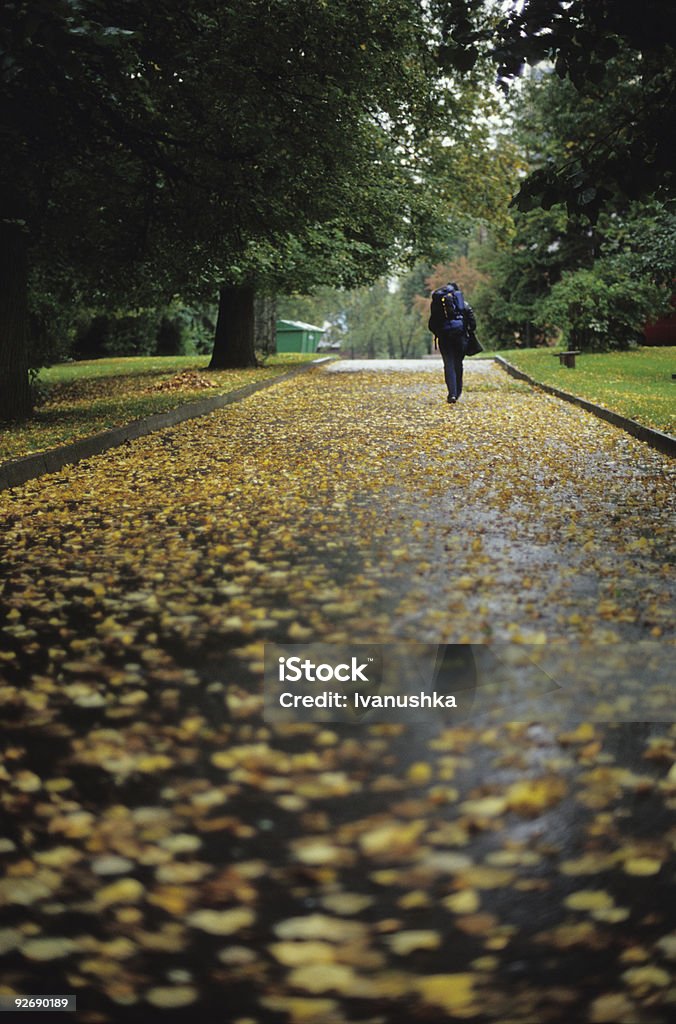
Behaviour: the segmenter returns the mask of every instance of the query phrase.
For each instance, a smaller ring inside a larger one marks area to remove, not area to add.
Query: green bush
[[[87,359],[105,357],[119,357],[153,355],[155,351],[161,315],[156,310],[143,310],[133,313],[115,314],[98,316],[82,321],[73,346],[72,354],[77,359]]]
[[[533,321],[533,303],[519,301],[498,288],[490,280],[478,288],[473,305],[477,320],[477,334],[485,350],[495,350],[510,349],[515,347],[530,348],[547,344],[557,332]]]
[[[184,306],[177,302],[172,304],[166,312],[167,317],[171,318],[180,328],[184,354],[208,354],[212,351],[216,319],[218,310],[217,306],[210,304],[203,306]]]
[[[565,345],[585,351],[627,350],[642,342],[642,331],[647,320],[659,316],[668,306],[669,288],[646,280],[639,282],[614,260],[598,260],[591,269],[581,269],[563,274],[562,279],[553,286],[548,296],[536,305],[536,315],[544,325],[562,330]]]
[[[29,323],[30,327],[29,346],[29,366],[34,370],[60,362],[67,359],[76,336],[77,324],[77,313],[73,316],[73,311],[80,308],[81,299],[76,287],[71,282],[60,279],[55,282],[51,288],[46,285],[43,273],[38,269],[31,275],[29,293]]]
[[[142,311],[111,317],[109,340],[109,350],[106,354],[121,356],[136,356],[151,355],[155,352],[159,327],[160,317],[156,310],[142,310]]]
[[[154,354],[161,356],[184,355],[186,340],[183,322],[177,317],[164,315],[161,319],[158,329]]]

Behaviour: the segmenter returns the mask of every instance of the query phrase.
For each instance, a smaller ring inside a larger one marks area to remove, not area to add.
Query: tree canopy
[[[563,335],[567,344],[585,349],[623,348],[640,341],[645,321],[656,318],[669,308],[676,238],[673,215],[663,201],[653,196],[628,203],[603,205],[596,217],[563,202],[541,205],[529,203],[514,211],[514,234],[508,246],[499,246],[482,254],[483,265],[491,280],[480,289],[478,304],[482,323],[494,343],[508,347],[540,343]],[[605,107],[580,96],[570,80],[559,78],[551,68],[541,67],[533,70],[511,97],[514,139],[531,174],[564,160],[589,138],[594,138]],[[616,68],[610,68],[608,74],[616,76]]]
[[[674,178],[672,142],[676,125],[675,81],[676,33],[671,0],[647,0],[639,6],[627,0],[517,0],[496,7],[478,0],[434,0],[431,6],[441,25],[440,65],[461,70],[473,66],[481,54],[489,54],[496,65],[498,80],[506,90],[527,67],[550,61],[559,77],[570,80],[582,103],[589,101],[596,106],[597,132],[587,133],[574,150],[535,170],[522,185],[516,201],[521,210],[564,202],[571,212],[582,212],[594,219],[603,208],[655,194],[662,198],[672,194]]]
[[[217,283],[251,286],[261,277],[306,284],[318,278],[317,267],[346,284],[380,274],[399,249],[410,249],[428,217],[425,198],[415,178],[417,152],[434,119],[442,86],[421,7],[415,0],[361,0],[360,4],[257,0],[235,7],[213,0],[128,4],[105,0],[41,0],[31,5],[18,0],[5,6],[1,25],[3,150],[0,171],[5,199],[2,217],[8,244],[28,257],[14,264],[46,268],[53,281],[62,270],[94,299],[140,301],[150,292],[212,293]],[[22,272],[14,280],[1,358],[8,371],[3,400],[11,415],[26,411],[26,281]]]

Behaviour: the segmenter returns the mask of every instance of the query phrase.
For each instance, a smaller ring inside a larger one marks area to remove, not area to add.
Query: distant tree
[[[544,209],[535,203],[514,212],[514,233],[508,245],[484,246],[478,258],[489,279],[476,294],[476,309],[489,343],[501,346],[542,344],[564,334],[570,343],[582,348],[623,347],[639,338],[646,308],[656,315],[664,307],[665,286],[673,272],[673,242],[669,246],[669,215],[660,201],[655,198],[625,205],[621,210],[602,210],[596,219],[558,203]],[[581,96],[569,80],[560,78],[550,69],[542,68],[526,77],[511,97],[514,142],[518,145],[529,170],[545,169],[565,160],[595,136],[604,114],[603,104]],[[623,288],[642,298],[636,301],[633,322],[621,310],[625,301],[617,301]],[[658,223],[661,227],[661,256],[653,241]],[[607,297],[613,294],[616,311],[609,307]],[[553,289],[560,300],[548,301]],[[576,286],[579,290],[577,306],[573,297]],[[597,315],[591,314],[595,301],[598,305]],[[607,72],[617,77],[617,67]]]
[[[420,358],[428,349],[428,334],[421,324],[418,315],[406,305],[403,295],[399,290],[393,290],[383,279],[372,286],[345,293],[342,320],[344,335],[342,345],[344,354],[356,357],[371,358]]]
[[[413,296],[409,307],[416,312],[425,331],[427,331],[430,309],[430,296],[432,291],[451,281],[457,283],[470,303],[474,304],[474,296],[480,287],[487,279],[487,275],[465,256],[461,256],[448,263],[437,264],[424,276],[423,289]]]
[[[596,126],[575,149],[532,171],[521,187],[516,202],[521,209],[565,203],[570,213],[583,213],[595,220],[602,209],[610,209],[647,196],[663,198],[673,194],[674,172],[672,144],[676,126],[675,67],[676,34],[672,0],[648,0],[639,7],[631,0],[569,0],[512,0],[497,7],[478,0],[430,0],[430,10],[442,28],[438,58],[442,67],[460,69],[472,68],[481,55],[489,54],[496,63],[500,80],[506,88],[527,67],[549,60],[558,76],[570,82],[581,102],[591,100]]]
[[[562,331],[564,343],[584,351],[604,351],[612,349],[627,349],[643,341],[643,328],[649,318],[666,310],[668,293],[658,285],[646,280],[639,285],[633,276],[611,259],[598,259],[591,268],[583,268],[565,273],[538,307],[537,314],[542,323],[553,323]]]

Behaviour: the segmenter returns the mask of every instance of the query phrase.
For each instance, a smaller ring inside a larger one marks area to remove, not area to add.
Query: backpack
[[[465,323],[464,318],[465,302],[461,291],[448,284],[437,289],[432,293],[430,315],[427,328],[438,338],[445,332],[460,335],[465,332]]]

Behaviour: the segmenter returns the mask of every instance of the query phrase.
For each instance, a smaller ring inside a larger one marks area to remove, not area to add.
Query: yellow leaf
[[[387,942],[394,953],[400,956],[407,956],[412,952],[419,949],[437,949],[441,943],[441,937],[438,932],[430,930],[410,930],[408,931],[400,931],[388,937]]]
[[[231,909],[220,911],[208,909],[203,909],[193,912],[187,919],[187,923],[195,928],[213,935],[228,935],[248,927],[254,923],[256,917],[252,909],[245,907],[237,907]]]
[[[301,840],[294,844],[294,858],[302,863],[310,865],[321,865],[333,863],[340,861],[343,855],[343,851],[330,843],[328,839],[321,837],[312,837]]]
[[[445,907],[456,914],[470,914],[474,913],[479,909],[480,903],[480,898],[478,892],[473,889],[465,889],[445,897],[442,902]]]
[[[631,988],[640,989],[661,988],[669,985],[672,979],[670,974],[665,970],[656,966],[649,965],[645,966],[631,968],[622,974],[622,978]]]
[[[345,995],[356,994],[354,989],[358,987],[359,979],[354,970],[348,965],[323,963],[309,964],[292,970],[288,978],[288,983],[292,986],[316,994],[335,991]]]
[[[505,798],[496,796],[485,797],[467,801],[461,803],[460,809],[463,814],[480,817],[495,817],[505,812],[507,808],[507,801]]]
[[[359,841],[362,851],[368,856],[376,856],[386,853],[392,853],[396,854],[411,849],[425,828],[425,822],[420,820],[407,823],[384,824],[365,833],[360,837]]]
[[[662,865],[660,861],[654,858],[646,857],[635,857],[624,862],[623,869],[627,874],[635,876],[650,876],[658,873],[661,869]]]
[[[542,811],[557,804],[566,794],[567,788],[565,781],[557,776],[550,776],[539,779],[522,781],[512,784],[506,792],[506,802],[509,809],[527,816],[536,815]]]
[[[341,891],[342,892],[330,893],[321,899],[322,905],[327,909],[335,913],[342,914],[349,916],[356,914],[373,904],[375,898],[364,894]]]
[[[147,755],[141,758],[137,761],[135,766],[138,771],[149,774],[166,769],[171,767],[173,763],[171,758],[163,754],[156,754],[152,755]]]
[[[591,1024],[616,1024],[637,1019],[637,1012],[635,1006],[623,992],[604,994],[595,999],[591,1004],[588,1019]]]
[[[265,996],[259,1001],[266,1009],[287,1014],[292,1024],[326,1024],[327,1021],[335,1019],[332,1015],[338,1006],[335,1000],[297,997]]]
[[[114,904],[123,903],[137,903],[142,897],[144,893],[144,889],[142,885],[138,880],[130,878],[123,878],[104,887],[97,891],[94,896],[95,902],[101,907],[106,907]]]
[[[428,762],[416,762],[410,766],[407,772],[408,779],[415,784],[423,784],[429,781],[432,776],[432,768]]]
[[[172,916],[177,918],[182,917],[185,913],[188,905],[187,892],[184,886],[167,885],[159,887],[148,896],[148,902],[153,905],[158,906]]]
[[[425,1002],[438,1007],[449,1014],[467,1009],[472,1003],[475,997],[474,986],[476,977],[470,973],[457,973],[455,974],[443,974],[424,976],[415,980],[414,986]]]
[[[324,940],[330,942],[349,942],[363,939],[367,931],[366,926],[360,922],[344,920],[320,914],[311,914],[303,917],[290,918],[278,923],[274,928],[275,934],[285,940]]]
[[[28,959],[43,962],[66,957],[77,947],[71,939],[63,937],[45,937],[26,940],[20,948],[21,953]]]
[[[593,911],[606,909],[612,907],[614,903],[612,896],[608,893],[602,890],[581,890],[569,895],[564,901],[564,905],[571,910],[586,911]]]
[[[292,639],[303,640],[308,639],[312,634],[312,630],[302,626],[297,622],[294,622],[288,627],[287,632],[288,636]]]
[[[322,963],[326,964],[336,962],[335,947],[326,942],[316,941],[285,941],[271,944],[268,948],[274,957],[285,966],[296,967],[314,963]]]
[[[146,1000],[153,1006],[163,1009],[171,1009],[189,1005],[197,999],[198,994],[197,990],[193,986],[183,985],[178,986],[160,986],[150,989],[146,994]]]

